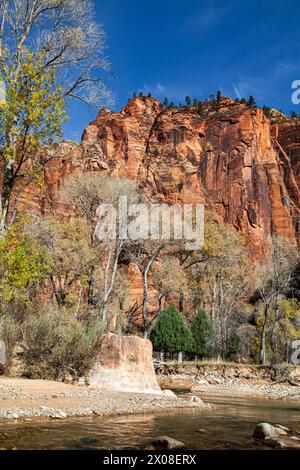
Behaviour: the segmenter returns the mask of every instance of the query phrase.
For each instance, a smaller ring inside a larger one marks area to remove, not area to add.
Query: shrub
[[[69,374],[74,378],[84,375],[91,366],[97,352],[97,344],[102,332],[102,327],[99,322],[95,322],[88,325],[62,313],[52,312],[46,312],[30,318],[23,324],[23,357],[25,364],[25,374],[32,378],[37,378],[63,380]]]

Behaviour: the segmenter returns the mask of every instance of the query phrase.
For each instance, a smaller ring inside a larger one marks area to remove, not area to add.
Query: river
[[[1,425],[0,432],[0,448],[35,449],[95,449],[114,450],[137,449],[142,448],[144,443],[159,435],[167,435],[186,443],[187,449],[193,450],[209,449],[213,450],[224,449],[269,449],[264,446],[255,442],[251,436],[256,424],[260,422],[280,423],[289,427],[295,432],[300,432],[300,402],[271,401],[248,399],[215,399],[206,397],[206,401],[215,402],[218,406],[214,411],[204,412],[186,412],[166,414],[87,418],[70,419],[65,421],[24,422],[20,423],[10,422]]]

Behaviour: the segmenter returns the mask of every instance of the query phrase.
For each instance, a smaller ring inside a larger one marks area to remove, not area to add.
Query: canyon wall
[[[68,175],[79,170],[90,171],[104,171],[138,181],[140,188],[146,191],[157,200],[169,203],[205,203],[206,209],[216,211],[225,222],[235,227],[246,239],[254,259],[258,259],[265,251],[267,242],[273,233],[299,242],[299,225],[300,125],[299,121],[271,124],[260,109],[252,109],[225,98],[218,111],[199,115],[194,108],[162,109],[159,101],[152,98],[134,98],[119,113],[103,109],[94,121],[87,126],[80,145],[65,142],[59,155],[51,160],[45,170],[45,193],[33,199],[45,214],[55,213],[62,216],[68,210],[58,199],[58,189]]]
[[[129,101],[125,107],[119,112],[102,109],[95,120],[88,125],[83,134],[81,145],[66,141],[55,148],[51,159],[45,168],[42,189],[35,187],[27,188],[20,205],[22,209],[40,212],[47,216],[54,215],[64,220],[72,212],[72,208],[59,199],[59,189],[68,176],[81,171],[106,172],[137,181],[141,190],[145,191],[155,200],[170,203],[204,203],[207,210],[216,211],[224,221],[234,227],[245,239],[249,247],[252,258],[257,261],[265,254],[272,233],[287,238],[299,244],[300,127],[300,120],[290,120],[271,122],[260,109],[253,109],[224,97],[216,110],[205,110],[204,114],[199,114],[195,108],[183,108],[163,109],[160,102],[156,99],[139,97]],[[142,280],[135,266],[129,266],[133,304],[142,296]],[[157,300],[152,295],[150,291],[150,304]]]

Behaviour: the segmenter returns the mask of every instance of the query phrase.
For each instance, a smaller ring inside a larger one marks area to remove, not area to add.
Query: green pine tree
[[[247,104],[249,108],[254,109],[256,106],[255,100],[253,96],[251,95],[248,100]]]
[[[181,314],[173,304],[164,309],[159,317],[155,326],[151,332],[150,338],[153,344],[154,351],[163,351],[172,353],[185,352],[189,352],[192,348],[193,339],[190,331],[185,324]]]
[[[263,109],[263,112],[266,117],[270,117],[271,108],[265,105],[264,105],[262,109]]]
[[[204,114],[204,110],[203,105],[201,101],[198,102],[197,111],[200,116],[202,116]]]
[[[216,99],[218,104],[220,104],[222,98],[222,94],[220,90],[217,91]]]
[[[137,94],[135,91],[133,94],[133,98],[136,98]]]
[[[167,97],[165,97],[163,102],[163,106],[166,107],[168,107],[169,103],[169,101]]]
[[[193,348],[192,352],[197,355],[201,357],[208,357],[214,355],[214,333],[213,328],[211,324],[208,319],[206,312],[202,310],[200,310],[192,322],[191,327],[191,331],[193,338]]]
[[[190,96],[186,96],[185,100],[187,108],[188,107],[190,107],[192,103],[191,100]]]

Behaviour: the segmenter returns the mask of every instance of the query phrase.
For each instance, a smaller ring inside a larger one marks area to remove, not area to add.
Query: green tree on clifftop
[[[187,108],[188,107],[190,107],[192,103],[191,100],[190,96],[186,96],[185,100]]]

